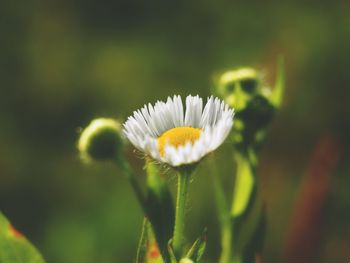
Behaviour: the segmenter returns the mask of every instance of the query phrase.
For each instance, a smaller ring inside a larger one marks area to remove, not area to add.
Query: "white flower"
[[[229,108],[227,104],[217,98],[209,97],[204,108],[202,99],[198,96],[187,96],[186,101],[186,109],[184,110],[183,104],[180,96],[175,96],[172,98],[168,97],[167,102],[157,101],[153,107],[151,104],[145,105],[141,110],[134,111],[133,116],[130,116],[124,124],[124,134],[136,148],[150,156],[154,159],[168,164],[174,167],[198,162],[202,158],[207,154],[220,146],[226,138],[232,128],[233,120],[234,110]]]

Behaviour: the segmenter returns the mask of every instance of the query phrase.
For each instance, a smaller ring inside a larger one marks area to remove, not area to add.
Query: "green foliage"
[[[349,149],[349,115],[350,51],[349,17],[350,5],[345,1],[252,1],[182,1],[170,3],[162,1],[140,3],[111,1],[103,5],[98,0],[85,1],[66,1],[56,9],[59,1],[21,1],[20,8],[17,1],[1,1],[3,37],[1,43],[1,107],[0,192],[1,208],[11,212],[28,233],[41,242],[40,247],[49,262],[58,263],[97,262],[103,253],[103,262],[130,262],[134,255],[138,229],[142,216],[134,195],[118,172],[108,164],[83,167],[77,160],[74,145],[78,136],[75,130],[96,116],[126,116],[138,105],[176,93],[209,95],[210,80],[219,70],[254,64],[264,71],[264,80],[269,80],[277,51],[283,53],[288,71],[288,99],[268,139],[268,146],[264,151],[264,161],[269,164],[259,167],[269,211],[269,231],[263,262],[282,262],[283,233],[287,228],[288,216],[311,149],[316,139],[325,131],[338,135],[345,149]],[[349,228],[350,217],[349,208],[350,193],[347,188],[350,184],[348,152],[337,175],[333,178],[320,242],[318,262],[350,262],[350,255],[342,247],[350,247],[350,241],[343,231]],[[229,192],[233,175],[229,146],[219,152],[225,157],[217,161],[225,192]],[[201,210],[191,209],[198,226],[207,225],[210,230],[216,223],[212,218],[215,211],[213,205]],[[206,256],[207,262],[216,262],[219,244],[209,241]],[[207,190],[211,185],[211,180],[204,180],[201,173],[197,178]],[[139,159],[133,158],[133,165],[140,165]],[[204,189],[193,189],[198,195]],[[188,232],[196,231],[192,224]],[[80,253],[74,252],[75,243]]]
[[[281,57],[279,57],[278,61],[277,72],[277,76],[274,87],[272,93],[270,97],[271,103],[277,108],[279,108],[281,106],[284,94],[285,86],[285,72],[284,59]]]
[[[205,228],[201,236],[194,242],[192,246],[189,250],[186,255],[186,258],[191,259],[194,263],[200,262],[200,261],[205,251],[207,239],[206,232],[208,231]]]
[[[147,197],[146,206],[147,216],[153,228],[161,253],[163,256],[165,261],[168,262],[169,261],[168,250],[168,243],[172,236],[174,227],[174,207],[172,197],[168,187],[164,178],[161,177],[159,168],[152,160],[147,160],[145,168],[147,173],[147,178],[146,182],[147,186]]]
[[[256,255],[257,252],[251,244],[256,243],[256,234],[262,213],[261,204],[257,190],[257,179],[254,166],[245,158],[236,152],[235,157],[237,165],[237,170],[232,199],[231,210],[229,209],[222,186],[216,177],[214,180],[216,200],[221,231],[221,252],[220,263],[231,263],[234,259],[234,262],[251,263],[245,259]],[[258,235],[260,239],[263,240],[263,236]]]
[[[145,219],[144,217],[141,234],[137,250],[136,259],[136,263],[142,262],[145,261],[145,260],[147,256],[147,251],[148,233],[148,229],[150,226],[150,224],[146,217]]]
[[[214,190],[217,212],[217,216],[218,216],[221,234],[221,249],[220,262],[222,263],[231,262],[232,253],[231,249],[232,239],[232,224],[231,215],[228,203],[225,194],[224,190],[221,183],[220,178],[215,168],[215,164],[212,159],[212,168],[213,174],[212,176],[214,184]]]
[[[175,255],[175,253],[173,249],[172,242],[172,240],[169,240],[168,245],[168,251],[170,258],[170,263],[178,263],[178,261]]]
[[[234,147],[234,158],[237,166],[231,208],[229,213],[228,208],[221,185],[217,179],[215,179],[215,185],[216,197],[221,227],[221,245],[222,251],[220,261],[222,263],[238,262],[243,263],[254,263],[256,255],[259,253],[264,236],[261,230],[264,226],[262,223],[264,218],[261,201],[257,186],[258,182],[256,171],[258,161],[257,157],[258,151],[263,141],[267,126],[271,122],[275,112],[282,102],[284,87],[284,69],[283,60],[280,58],[278,62],[278,71],[274,90],[270,91],[262,80],[261,74],[256,70],[252,68],[244,68],[228,71],[221,75],[220,79],[216,87],[216,92],[230,105],[235,108],[236,112],[234,127],[231,133],[231,142]]]
[[[235,157],[237,165],[237,171],[235,183],[234,188],[234,193],[232,206],[231,213],[234,218],[241,216],[248,209],[248,205],[250,204],[252,199],[254,195],[254,191],[256,191],[256,177],[254,173],[253,168],[249,161],[245,158],[239,154],[236,154]]]
[[[247,223],[244,230],[249,231],[249,234],[242,235],[246,240],[239,243],[244,245],[243,249],[241,247],[243,262],[248,263],[256,263],[256,256],[261,256],[266,230],[266,210],[259,210],[258,214],[253,215],[250,219],[251,223]]]
[[[0,215],[0,263],[43,263],[45,262],[41,255],[31,243],[20,233],[15,229],[5,217],[1,212]]]
[[[164,263],[164,262],[161,255],[154,232],[152,228],[152,226],[147,218],[145,218],[144,221],[141,235],[139,243],[137,252],[136,263]]]

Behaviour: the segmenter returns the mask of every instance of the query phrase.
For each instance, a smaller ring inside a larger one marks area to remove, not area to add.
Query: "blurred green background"
[[[79,127],[84,127],[95,117],[114,117],[123,120],[143,104],[175,94],[185,95],[190,94],[209,95],[216,76],[224,70],[242,66],[253,66],[264,71],[267,83],[273,83],[277,56],[282,53],[286,61],[287,85],[284,104],[270,129],[261,157],[259,174],[269,222],[263,258],[265,262],[285,262],[284,253],[295,202],[304,179],[314,147],[324,135],[330,136],[341,146],[340,159],[331,177],[325,200],[321,205],[319,236],[315,245],[312,262],[350,262],[350,191],[349,165],[350,103],[350,5],[348,1],[157,1],[52,1],[14,1],[0,2],[0,89],[0,208],[9,218],[42,252],[47,261],[52,263],[133,262],[142,221],[142,214],[130,187],[118,170],[111,164],[81,165],[76,148]],[[208,226],[208,249],[205,256],[207,262],[216,262],[219,249],[217,222],[208,165],[204,160],[192,182],[188,212],[190,228],[189,239],[197,236],[204,226]],[[232,160],[227,157],[231,149],[226,144],[215,154],[223,179],[231,183],[233,173]],[[142,160],[134,156],[130,148],[130,159],[142,174]],[[168,174],[171,187],[176,183],[173,173]]]

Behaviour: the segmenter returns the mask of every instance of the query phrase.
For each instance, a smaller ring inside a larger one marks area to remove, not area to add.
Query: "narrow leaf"
[[[138,246],[136,259],[136,263],[139,263],[147,261],[145,260],[147,253],[147,224],[150,224],[145,216],[143,223],[141,235]]]
[[[207,241],[206,234],[207,230],[206,227],[203,231],[202,235],[196,240],[188,252],[186,256],[186,258],[193,260],[195,262],[199,262],[203,255],[205,251],[206,245],[206,239]]]
[[[160,252],[159,246],[156,239],[155,233],[151,224],[149,224],[151,223],[147,224],[147,234],[148,238],[147,247],[147,263],[164,263],[162,256]]]
[[[2,213],[0,213],[0,263],[43,263],[45,262],[41,255],[31,243],[19,232],[14,228]]]
[[[142,232],[138,248],[136,263],[164,263],[161,253],[160,253],[156,238],[151,225],[149,221],[145,217],[143,225]]]
[[[173,263],[178,263],[177,259],[176,259],[174,251],[172,245],[172,240],[169,240],[168,245],[168,251],[170,259],[170,262]]]
[[[252,199],[254,190],[256,185],[254,172],[253,168],[248,159],[243,157],[239,154],[236,154],[237,166],[237,170],[235,186],[233,201],[232,208],[231,212],[233,217],[237,217],[242,215],[248,208],[249,203],[250,205],[250,200]]]
[[[283,97],[283,95],[285,87],[285,76],[284,61],[283,57],[279,57],[278,60],[277,71],[277,75],[274,89],[273,90],[271,96],[271,101],[273,105],[277,108],[281,105]]]

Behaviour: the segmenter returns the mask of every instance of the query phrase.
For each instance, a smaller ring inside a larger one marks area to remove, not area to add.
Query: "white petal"
[[[186,105],[185,122],[185,126],[200,128],[200,123],[202,112],[203,103],[201,98],[199,98],[198,94],[197,96],[193,96],[189,95],[186,99]]]

